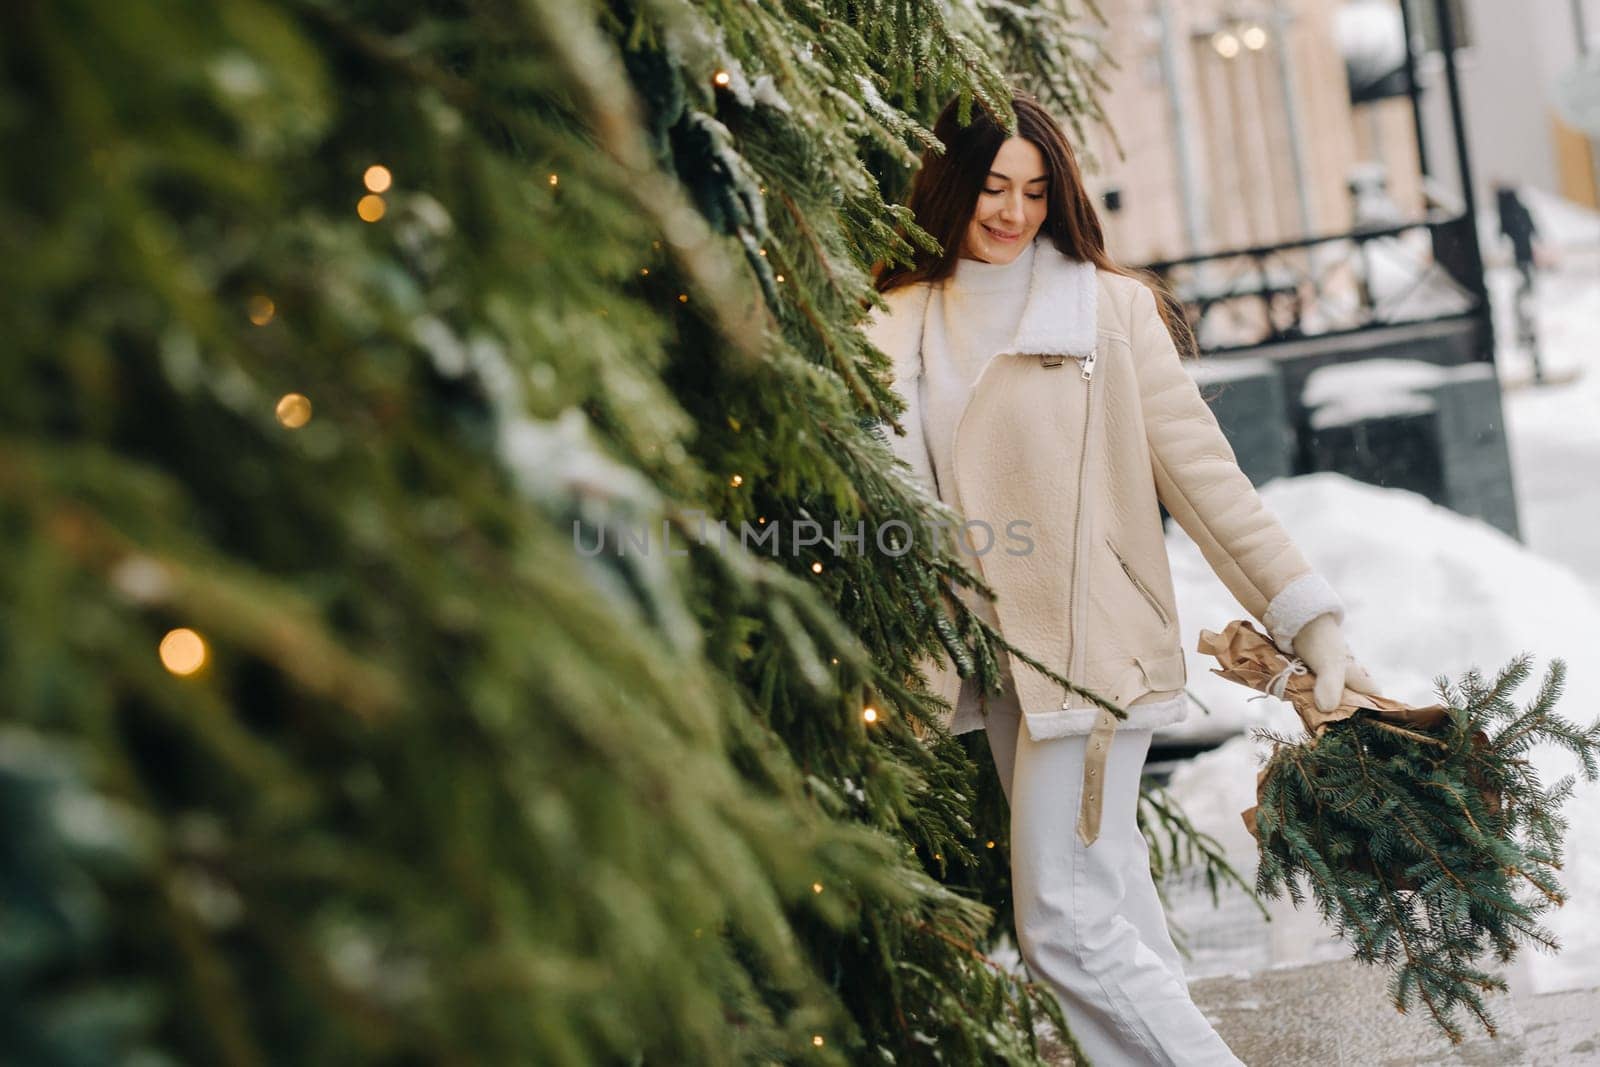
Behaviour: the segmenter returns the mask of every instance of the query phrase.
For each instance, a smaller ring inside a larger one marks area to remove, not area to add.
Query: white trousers
[[[1011,813],[1012,882],[1018,948],[1032,975],[1052,987],[1075,1039],[1095,1067],[1154,1065],[1161,1067],[1243,1067],[1190,998],[1180,958],[1169,933],[1150,870],[1148,848],[1136,820],[1140,778],[1154,730],[1118,730],[1111,744],[1104,783],[1101,833],[1093,845],[1084,847],[1076,832],[1087,734],[1034,742],[1022,726],[1016,699],[991,699],[985,729]]]

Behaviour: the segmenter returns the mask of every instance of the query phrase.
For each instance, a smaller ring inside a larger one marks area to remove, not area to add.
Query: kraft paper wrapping
[[[1222,666],[1211,673],[1290,702],[1312,739],[1319,737],[1330,724],[1346,720],[1363,709],[1394,725],[1425,732],[1443,723],[1449,710],[1440,703],[1419,708],[1379,696],[1370,696],[1345,687],[1338,707],[1326,713],[1317,707],[1314,697],[1315,675],[1301,665],[1301,674],[1292,669],[1300,662],[1285,655],[1247,620],[1237,620],[1228,624],[1221,634],[1203,629],[1197,650],[1215,657]],[[1241,814],[1251,835],[1256,837],[1255,806]],[[1258,793],[1267,773],[1265,767],[1258,776]]]

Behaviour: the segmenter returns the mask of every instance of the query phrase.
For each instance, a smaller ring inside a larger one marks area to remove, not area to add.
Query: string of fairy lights
[[[191,677],[200,673],[209,660],[209,648],[203,637],[192,628],[180,627],[166,632],[158,646],[158,658],[166,670],[179,677]],[[360,219],[369,224],[378,222],[387,215],[388,206],[384,196],[393,186],[393,173],[383,164],[372,164],[364,170],[361,181],[366,191],[357,201],[356,212]],[[302,393],[289,391],[274,403],[275,420],[286,429],[297,430],[306,426],[312,418],[313,410],[311,399]],[[265,328],[277,319],[277,303],[267,294],[258,292],[247,298],[245,310],[246,318],[254,327]],[[551,184],[555,185],[555,176],[551,174]]]

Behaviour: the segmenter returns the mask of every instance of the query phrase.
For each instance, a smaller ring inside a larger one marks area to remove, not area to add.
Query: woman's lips
[[[1012,234],[1003,233],[987,226],[983,224],[983,227],[991,236],[997,240],[1008,242],[1013,241],[1020,237],[1020,233]]]

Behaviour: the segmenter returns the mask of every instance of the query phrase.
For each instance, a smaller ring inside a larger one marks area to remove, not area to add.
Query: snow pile
[[[1495,375],[1494,367],[1487,362],[1448,366],[1418,360],[1376,358],[1319,367],[1309,375],[1302,390],[1301,404],[1313,410],[1309,420],[1310,429],[1318,430],[1380,418],[1431,413],[1438,408],[1429,393],[1442,385]]]
[[[1412,393],[1396,392],[1392,393],[1374,393],[1323,406],[1313,412],[1307,422],[1311,430],[1320,431],[1338,427],[1352,426],[1370,421],[1431,414],[1437,411],[1437,403],[1432,398]]]
[[[1232,357],[1225,359],[1205,359],[1186,367],[1193,380],[1203,389],[1215,385],[1224,385],[1236,381],[1276,372],[1276,364],[1269,357]]]
[[[1440,507],[1413,493],[1372,487],[1331,472],[1269,483],[1261,494],[1315,568],[1336,587],[1347,607],[1345,631],[1355,657],[1371,671],[1387,696],[1417,704],[1432,702],[1435,676],[1456,678],[1473,665],[1490,675],[1520,651],[1534,653],[1535,676],[1518,695],[1523,703],[1532,698],[1536,680],[1552,658],[1563,657],[1570,668],[1562,713],[1583,724],[1600,712],[1600,601],[1568,568],[1540,557],[1493,528]],[[1217,630],[1243,614],[1185,535],[1175,530],[1168,539],[1193,695],[1211,711],[1159,732],[1158,742],[1234,735],[1259,724],[1295,733],[1299,724],[1288,705],[1271,699],[1252,701],[1250,691],[1209,673],[1215,662],[1192,650],[1201,628]],[[1547,920],[1565,948],[1558,958],[1526,954],[1508,978],[1530,993],[1600,984],[1600,849],[1588,844],[1588,835],[1600,833],[1600,786],[1581,782],[1566,811],[1572,826],[1563,880],[1571,901]],[[1252,805],[1259,744],[1238,736],[1221,748],[1198,757],[1175,773],[1170,787],[1198,827],[1220,838],[1240,873],[1253,879],[1254,848],[1238,814]],[[1296,917],[1287,902],[1277,903],[1273,928],[1261,934],[1273,964],[1337,955],[1320,935],[1314,909]],[[1577,770],[1571,755],[1554,749],[1535,752],[1535,764],[1546,784]],[[1181,927],[1204,926],[1211,903],[1192,895],[1174,901],[1174,918]],[[1195,958],[1195,974],[1216,973],[1203,957]]]
[[[1384,394],[1424,392],[1444,383],[1454,369],[1419,360],[1387,358],[1372,358],[1357,362],[1337,363],[1317,368],[1308,376],[1301,392],[1301,402],[1309,409],[1379,393]]]

